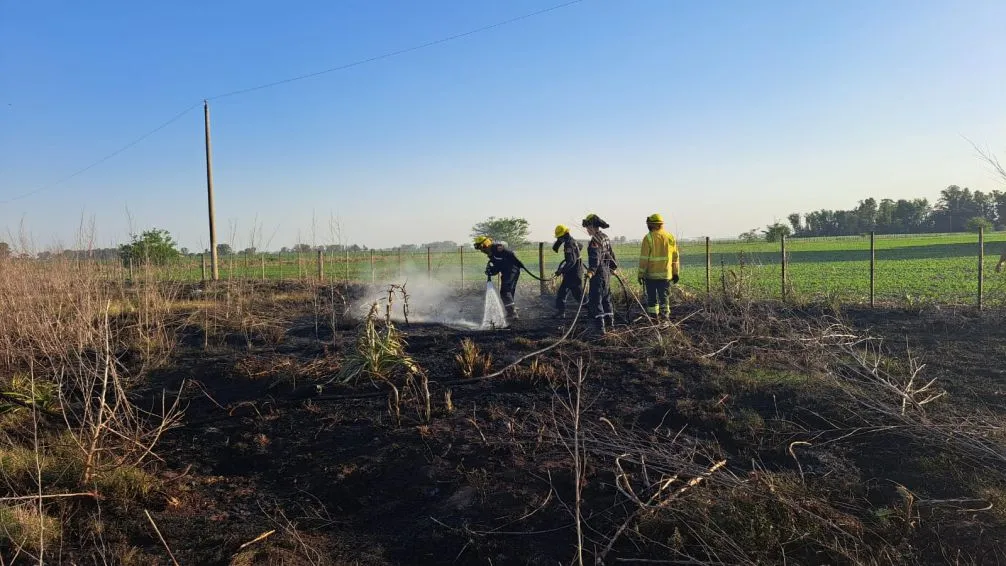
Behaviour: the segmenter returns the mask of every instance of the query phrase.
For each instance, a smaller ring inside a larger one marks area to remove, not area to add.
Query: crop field
[[[162,280],[162,274],[138,269],[130,283],[109,281],[108,265],[0,261],[0,557],[5,565],[38,564],[212,565],[571,564],[992,564],[1006,562],[1006,384],[1001,367],[1006,335],[999,310],[946,309],[933,305],[861,307],[765,301],[744,285],[708,300],[677,289],[672,324],[641,320],[629,294],[616,293],[616,327],[603,339],[589,334],[579,311],[567,320],[552,320],[550,298],[522,292],[522,318],[510,328],[479,330],[484,292],[416,279],[402,288],[338,281],[241,279],[199,283]],[[795,257],[828,259],[823,265],[862,266],[862,260],[843,260],[851,246],[842,241],[793,250]],[[749,256],[751,269],[769,269],[772,247],[737,245],[722,257]],[[908,263],[929,255],[914,246],[890,247]],[[970,244],[962,238],[958,256],[939,260],[965,268]],[[699,273],[704,255],[687,246],[687,270]]]
[[[979,250],[977,234],[876,236],[875,246],[875,302],[905,305],[933,304],[964,305],[977,303]],[[788,301],[867,304],[870,296],[870,237],[789,239],[786,244],[786,289]],[[485,257],[468,247],[449,250],[375,251],[328,254],[321,260],[321,275],[325,280],[376,284],[422,280],[434,280],[456,289],[478,287],[484,279]],[[715,241],[710,243],[708,290],[715,294],[743,287],[745,293],[765,298],[781,298],[783,287],[780,243]],[[319,276],[318,253],[221,256],[219,271],[221,279],[317,280]],[[987,306],[1006,304],[1006,276],[993,272],[999,254],[1006,249],[1006,233],[990,233],[985,235],[984,299]],[[707,259],[705,242],[682,241],[682,287],[695,294],[707,293]],[[532,273],[550,276],[560,259],[548,243],[543,245],[544,270],[539,270],[539,244],[525,245],[515,251]],[[188,257],[174,265],[156,268],[158,279],[178,281],[199,281],[203,276],[200,257]],[[624,244],[615,247],[625,281],[634,284],[639,244]],[[115,264],[106,264],[107,277],[128,279],[128,270]],[[533,288],[539,283],[523,273],[522,284]]]

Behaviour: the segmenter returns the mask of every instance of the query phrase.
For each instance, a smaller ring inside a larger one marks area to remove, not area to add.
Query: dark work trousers
[[[501,280],[500,297],[508,315],[511,315],[516,312],[515,305],[515,299],[514,297],[520,273],[520,269],[515,269],[511,271],[501,273]]]
[[[667,280],[646,279],[645,283],[647,303],[647,314],[659,316],[662,312],[666,317],[670,315],[669,291],[671,282]]]
[[[588,301],[588,311],[594,325],[603,328],[605,317],[608,317],[610,323],[613,323],[613,310],[610,287],[611,273],[603,270],[594,274],[590,281]]]
[[[575,275],[564,275],[556,295],[555,307],[559,313],[565,313],[567,293],[572,294],[576,301],[582,301],[583,297],[583,284],[581,278]]]

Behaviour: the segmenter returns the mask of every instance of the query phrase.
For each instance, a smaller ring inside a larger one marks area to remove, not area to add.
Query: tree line
[[[794,213],[788,216],[789,226],[777,222],[762,232],[766,239],[777,239],[780,234],[799,237],[860,235],[871,231],[880,234],[908,234],[976,231],[980,228],[1000,230],[1006,228],[1006,193],[997,190],[989,192],[976,191],[952,185],[941,191],[938,201],[933,206],[926,198],[908,199],[883,199],[879,201],[873,198],[861,200],[856,207],[849,210],[831,210],[823,209],[802,214]]]

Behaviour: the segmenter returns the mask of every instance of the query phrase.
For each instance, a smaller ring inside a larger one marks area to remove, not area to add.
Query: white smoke
[[[485,315],[487,293],[481,292],[481,284],[466,281],[466,289],[462,290],[460,281],[447,283],[429,278],[425,269],[406,268],[402,276],[389,281],[369,286],[364,296],[351,306],[350,315],[364,317],[374,302],[380,303],[382,316],[387,302],[389,285],[403,285],[408,297],[408,322],[437,323],[450,327],[465,330],[482,329]],[[402,296],[396,291],[393,301],[391,319],[398,323],[405,322]],[[496,329],[505,326],[505,320],[502,325],[497,320],[495,325]],[[498,294],[494,289],[495,301],[499,302]],[[478,290],[473,289],[473,285],[479,285]],[[503,318],[501,311],[498,318]]]

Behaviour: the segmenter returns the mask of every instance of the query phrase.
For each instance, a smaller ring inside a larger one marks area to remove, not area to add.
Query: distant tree
[[[6,258],[10,256],[10,245],[4,242],[0,242],[0,259]]]
[[[768,226],[762,231],[764,238],[767,242],[777,242],[784,236],[789,236],[792,234],[790,227],[778,222]]]
[[[232,247],[229,244],[223,243],[217,245],[217,252],[218,256],[228,256],[233,255],[234,252]]]
[[[190,250],[186,247],[182,247],[180,250],[181,255],[184,256],[189,256],[190,254]]]
[[[966,224],[967,231],[972,232],[978,232],[980,228],[987,232],[993,229],[993,223],[985,217],[977,216],[968,220]]]
[[[256,254],[257,252],[257,248],[253,247],[249,247],[243,250],[242,250],[241,254],[247,256],[252,256]]]
[[[472,227],[471,236],[474,237],[482,235],[487,236],[496,241],[503,241],[512,247],[516,247],[525,244],[530,231],[529,223],[526,219],[513,217],[501,218],[490,217],[486,220],[478,223]]]
[[[312,246],[308,244],[298,243],[293,247],[293,251],[297,253],[306,253],[312,251]]]
[[[800,213],[793,213],[788,216],[788,220],[792,227],[793,233],[798,235],[802,232],[801,217]]]
[[[179,256],[179,252],[174,241],[167,230],[153,229],[144,232],[138,236],[134,234],[130,243],[121,245],[119,249],[119,256],[124,264],[128,264],[131,259],[134,264],[143,264],[148,263],[156,265],[162,265]]]
[[[759,240],[758,230],[755,228],[750,230],[739,235],[739,240],[746,242],[754,242]]]

